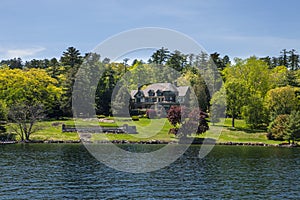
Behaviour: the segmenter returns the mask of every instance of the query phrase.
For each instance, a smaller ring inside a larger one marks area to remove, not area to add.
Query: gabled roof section
[[[131,91],[131,92],[130,96],[131,94],[131,98],[133,98],[133,99],[138,95],[140,94],[141,96],[145,97],[145,95],[143,91],[141,90],[135,90]]]
[[[179,92],[178,96],[186,96],[187,93],[189,89],[189,86],[181,86],[177,88],[178,92]]]
[[[176,86],[172,85],[174,84],[168,83],[156,83],[149,85],[143,90],[145,92],[143,93],[147,93],[151,90],[157,91],[160,90],[162,92],[166,91],[170,91],[177,92],[177,90]]]
[[[164,87],[163,91],[170,91],[177,92],[178,91],[175,85],[174,85],[170,83],[166,83],[165,87]]]
[[[173,84],[169,83],[153,83],[155,84],[148,85],[144,90],[140,90],[140,91],[143,95],[144,96],[148,96],[150,91],[152,91],[156,93],[159,91],[162,93],[164,92],[168,92],[169,91],[174,92],[178,94],[178,96],[186,96],[187,93],[189,89],[189,86],[183,86],[177,87]],[[134,97],[138,94],[139,90],[132,90],[131,93],[131,98],[136,98]]]
[[[138,91],[139,90],[132,90],[130,94],[131,98],[134,99],[136,94]]]

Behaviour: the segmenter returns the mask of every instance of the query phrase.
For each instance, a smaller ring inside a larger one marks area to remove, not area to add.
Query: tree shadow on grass
[[[266,130],[261,128],[262,129],[252,129],[248,127],[233,127],[235,128],[231,127],[226,127],[228,130],[233,131],[242,131],[248,133],[261,133],[266,132]]]
[[[213,126],[225,128],[231,131],[240,131],[248,133],[261,133],[266,132],[266,128],[264,127],[253,129],[255,128],[245,127],[234,127],[234,128],[230,126],[216,124],[214,125],[210,125]]]

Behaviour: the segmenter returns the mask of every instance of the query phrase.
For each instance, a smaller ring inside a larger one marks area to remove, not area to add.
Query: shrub
[[[133,116],[131,117],[133,121],[139,121],[139,116]]]
[[[168,133],[171,134],[177,135],[178,131],[178,128],[171,128]]]
[[[268,129],[268,133],[267,135],[268,139],[281,140],[288,140],[290,144],[291,140],[294,145],[295,140],[300,139],[300,111],[292,111],[290,115],[278,115],[275,119],[270,125]]]
[[[300,111],[292,111],[290,115],[289,116],[286,130],[286,134],[284,138],[288,140],[289,142],[289,144],[291,140],[293,145],[295,141],[296,140],[300,139]]]
[[[5,126],[0,124],[0,133],[5,133],[6,131],[6,130]]]
[[[278,115],[273,122],[271,122],[268,128],[267,138],[271,140],[284,140],[285,134],[286,134],[287,124],[289,119],[289,115]]]
[[[0,133],[0,141],[12,141],[16,140],[16,134],[6,133]]]
[[[51,125],[51,126],[56,127],[61,125],[63,123],[59,122],[53,122]]]

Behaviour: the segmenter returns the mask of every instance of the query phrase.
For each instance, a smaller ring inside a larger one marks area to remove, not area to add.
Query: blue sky
[[[1,0],[0,9],[0,60],[15,57],[20,57],[24,60],[35,58],[46,58],[59,57],[67,47],[74,46],[83,53],[91,51],[96,45],[111,36],[130,29],[146,27],[159,27],[173,29],[192,37],[210,53],[217,52],[232,57],[247,57],[252,55],[263,56],[277,56],[282,49],[296,49],[300,54],[300,0],[289,0],[285,1],[279,0],[189,0],[153,0],[149,1],[135,0],[88,0],[84,1],[68,0]]]

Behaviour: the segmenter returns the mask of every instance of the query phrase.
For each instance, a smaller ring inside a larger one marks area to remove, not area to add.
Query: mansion
[[[132,109],[146,109],[153,108],[158,105],[163,107],[165,110],[169,110],[172,105],[178,105],[183,104],[188,102],[190,98],[190,90],[189,86],[180,86],[178,87],[170,83],[157,83],[146,86],[143,90],[139,86],[138,90],[135,90],[131,91],[131,101]]]

